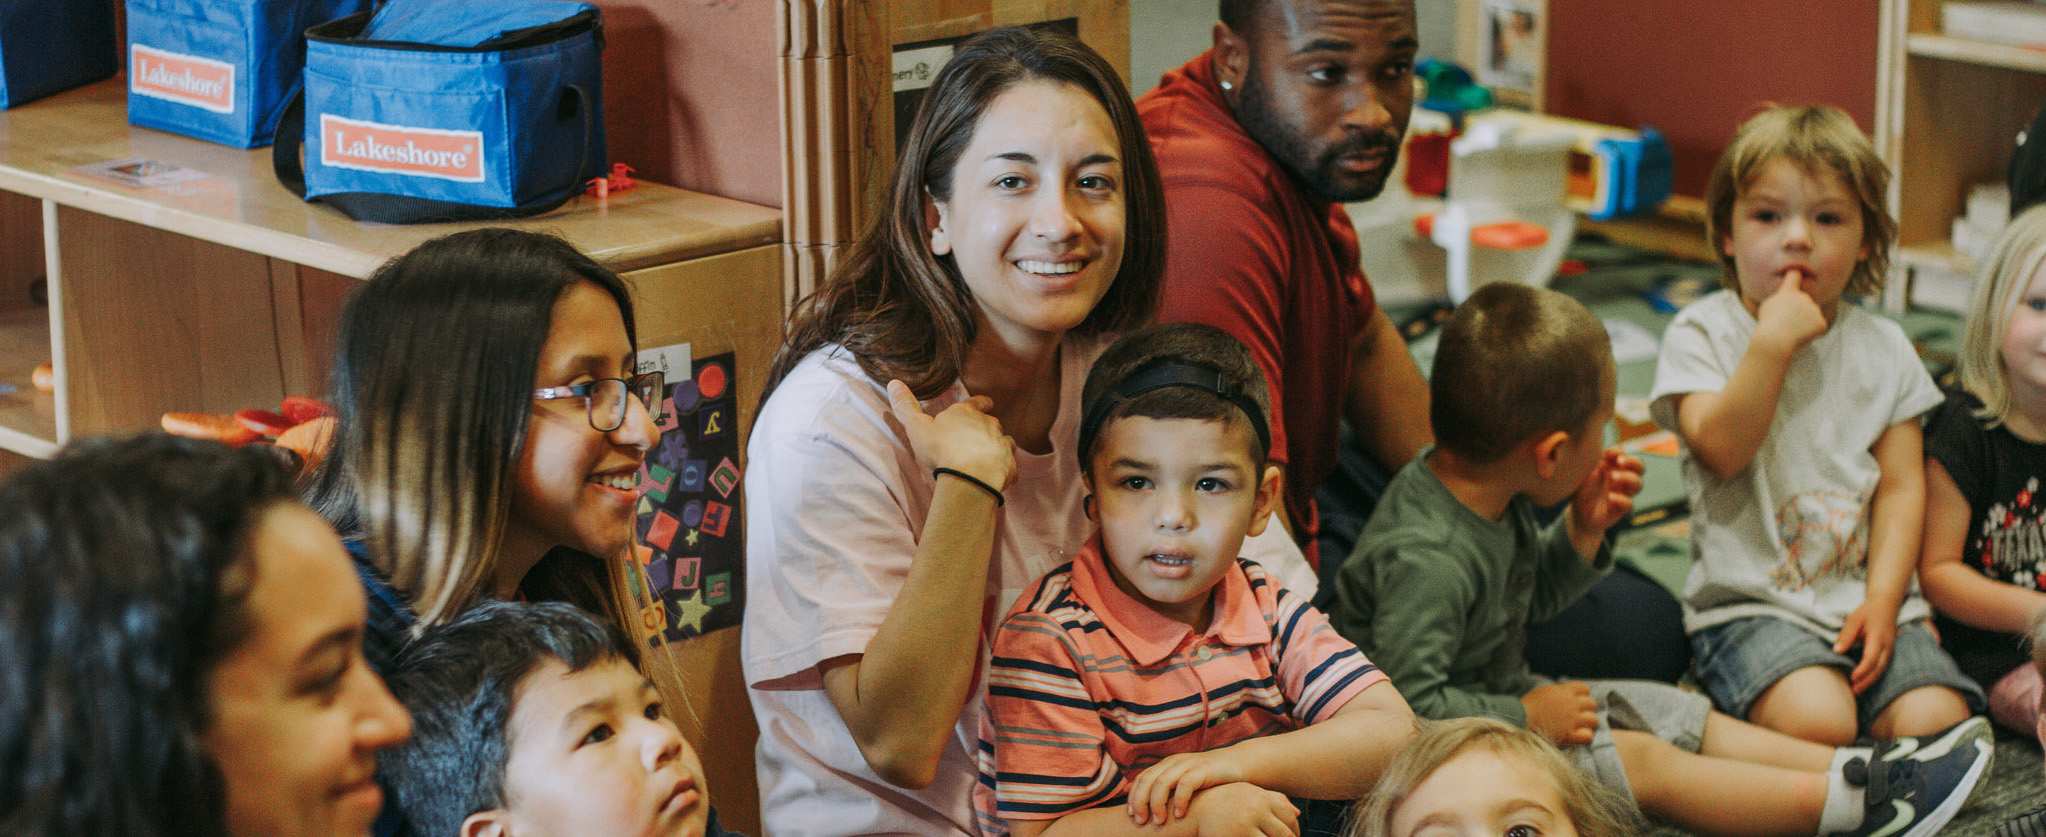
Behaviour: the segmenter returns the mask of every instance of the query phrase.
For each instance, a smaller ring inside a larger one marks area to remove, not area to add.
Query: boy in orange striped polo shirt
[[[1244,537],[1263,531],[1278,497],[1279,471],[1268,463],[1268,400],[1262,375],[1242,343],[1209,325],[1173,324],[1133,332],[1103,353],[1085,384],[1079,452],[1091,490],[1088,510],[1100,533],[1069,563],[1054,570],[1023,594],[995,635],[978,759],[982,774],[975,801],[985,833],[1210,834],[1299,834],[1298,811],[1288,798],[1351,799],[1363,795],[1414,730],[1413,713],[1385,676],[1301,597],[1279,587],[1257,564],[1238,557]]]

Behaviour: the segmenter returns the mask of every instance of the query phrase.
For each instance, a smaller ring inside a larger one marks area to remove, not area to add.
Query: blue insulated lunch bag
[[[356,219],[396,223],[517,217],[550,211],[582,192],[585,182],[608,171],[601,99],[601,18],[595,5],[559,0],[392,0],[372,14],[359,14],[309,29],[302,117],[286,117],[302,128],[303,161],[295,130],[282,130],[273,155],[280,180],[308,199],[330,203]]]
[[[183,134],[235,147],[252,147],[269,144],[284,106],[297,91],[305,55],[304,32],[310,26],[369,9],[374,0],[126,0],[128,35],[129,120],[132,124]]]
[[[0,0],[0,108],[5,108],[114,75],[119,68],[113,5],[105,0]]]

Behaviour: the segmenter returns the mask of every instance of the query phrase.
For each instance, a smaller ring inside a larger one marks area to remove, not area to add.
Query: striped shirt
[[[1214,588],[1213,619],[1204,633],[1157,613],[1116,586],[1103,563],[1098,537],[1067,564],[1053,570],[1024,593],[995,636],[977,759],[981,774],[974,802],[984,835],[1006,835],[1005,820],[1051,820],[1079,810],[1121,803],[1138,772],[1171,755],[1219,748],[1250,738],[1286,732],[1327,719],[1366,688],[1387,678],[1350,643],[1330,629],[1322,612],[1273,582],[1258,564],[1241,558]]]

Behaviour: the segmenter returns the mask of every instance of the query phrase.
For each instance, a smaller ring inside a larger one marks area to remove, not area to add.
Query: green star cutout
[[[697,589],[688,598],[673,601],[671,613],[676,626],[688,625],[697,635],[703,633],[702,620],[712,612],[712,608],[704,604],[702,598],[702,589]]]

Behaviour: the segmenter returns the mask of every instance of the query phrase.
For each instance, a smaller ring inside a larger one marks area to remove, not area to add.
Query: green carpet
[[[1572,245],[1568,258],[1586,267],[1582,272],[1558,277],[1550,286],[1583,302],[1610,325],[1629,324],[1658,337],[1674,314],[1657,310],[1649,298],[1656,290],[1672,285],[1710,290],[1717,287],[1719,265],[1675,261],[1637,249],[1581,239]],[[2042,755],[2036,740],[2000,729],[1991,770],[1962,813],[1941,834],[1986,836],[2000,823],[2046,802],[2046,778],[2042,778]],[[1680,514],[1624,533],[1616,541],[1616,559],[1631,563],[1674,592],[1680,591],[1691,562]],[[1899,320],[1928,359],[1928,369],[1937,377],[1948,371],[1961,328],[1959,317],[1933,312],[1911,312]],[[1678,459],[1644,453],[1644,490],[1635,498],[1638,511],[1682,503],[1684,496]],[[1617,392],[1624,409],[1630,399],[1645,400],[1654,378],[1653,352],[1645,358],[1623,362],[1618,368]],[[1434,338],[1432,331],[1413,342],[1412,350],[1425,371],[1433,360]],[[1422,311],[1393,311],[1395,321],[1424,315]],[[1664,828],[1657,835],[1683,835],[1681,831]],[[1625,346],[1616,328],[1616,352]]]

